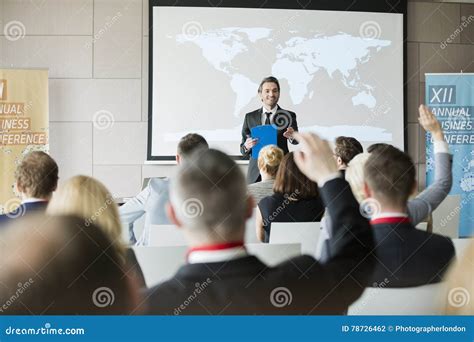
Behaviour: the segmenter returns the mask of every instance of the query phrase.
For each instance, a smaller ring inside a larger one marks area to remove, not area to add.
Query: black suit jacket
[[[262,125],[262,108],[246,114],[244,120],[242,128],[242,138],[240,146],[241,154],[249,160],[249,163],[247,175],[247,184],[255,183],[260,175],[257,163],[257,159],[252,158],[252,150],[245,151],[244,146],[247,136],[251,136],[251,128]],[[278,106],[277,111],[272,121],[278,126],[277,139],[277,145],[283,150],[285,154],[288,153],[287,139],[282,135],[288,127],[292,127],[296,131],[298,131],[296,116],[295,112],[287,111]],[[291,144],[298,144],[294,139]]]
[[[450,238],[416,229],[411,223],[401,223],[399,224],[377,224],[373,225],[375,244],[376,267],[371,280],[371,285],[385,283],[385,287],[410,287],[439,282],[455,254],[454,246]]]
[[[0,228],[5,226],[13,220],[35,212],[41,212],[45,211],[48,204],[48,201],[41,201],[39,202],[32,202],[21,204],[18,208],[11,212],[7,214],[0,215]]]
[[[360,215],[357,203],[353,196],[347,183],[340,178],[326,183],[320,191],[324,200],[335,219],[336,235],[329,241],[336,252],[325,264],[321,264],[311,256],[298,256],[274,267],[268,267],[253,255],[225,262],[194,264],[188,264],[182,267],[173,278],[147,291],[149,313],[170,315],[187,314],[240,314],[248,315],[259,314],[343,314],[348,306],[360,296],[370,277],[373,266],[370,261],[363,262],[374,246],[369,222]],[[338,195],[338,201],[330,200]]]

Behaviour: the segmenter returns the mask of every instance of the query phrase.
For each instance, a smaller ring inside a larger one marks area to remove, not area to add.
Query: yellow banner
[[[8,212],[16,208],[20,204],[19,194],[15,186],[14,173],[17,166],[26,154],[34,150],[49,151],[49,115],[48,92],[48,70],[32,70],[0,69],[0,214]]]

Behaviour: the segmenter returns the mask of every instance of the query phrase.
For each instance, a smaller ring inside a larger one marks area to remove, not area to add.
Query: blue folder
[[[277,129],[272,125],[262,125],[251,128],[251,136],[253,139],[258,138],[258,143],[252,149],[252,158],[257,159],[260,151],[262,148],[268,145],[277,145]]]

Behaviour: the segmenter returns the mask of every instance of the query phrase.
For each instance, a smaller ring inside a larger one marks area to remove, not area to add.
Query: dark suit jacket
[[[21,204],[18,208],[11,212],[7,214],[0,215],[0,227],[6,226],[8,223],[17,218],[20,218],[31,213],[45,211],[48,204],[48,201],[43,201],[39,202],[33,202]]]
[[[370,262],[362,262],[374,247],[369,222],[360,215],[357,203],[353,196],[347,183],[340,178],[326,183],[321,191],[323,199],[335,218],[336,235],[329,241],[336,252],[325,264],[321,264],[311,256],[298,256],[274,267],[268,267],[253,255],[224,262],[189,264],[182,267],[173,278],[147,291],[149,313],[173,315],[184,314],[243,314],[247,315],[260,314],[343,314],[348,306],[360,296],[370,277],[373,266]],[[337,201],[331,201],[335,196],[339,196]]]
[[[242,128],[242,138],[240,146],[241,155],[249,159],[249,163],[247,175],[247,184],[255,183],[260,175],[257,163],[257,159],[252,158],[252,150],[245,151],[244,146],[247,136],[251,136],[251,128],[258,126],[262,124],[262,108],[246,114]],[[282,135],[288,127],[292,127],[296,131],[298,131],[296,116],[295,112],[287,111],[278,106],[278,108],[273,120],[279,127],[277,134],[277,145],[283,150],[285,154],[288,153],[287,139]],[[294,139],[292,144],[298,144]],[[280,123],[286,123],[282,127]],[[281,121],[277,118],[280,116]]]
[[[384,282],[386,287],[408,287],[434,283],[441,281],[444,272],[454,256],[455,252],[453,244],[450,238],[417,229],[410,223],[401,223],[399,224],[377,224],[373,225],[375,244],[376,267],[372,277],[371,284]]]

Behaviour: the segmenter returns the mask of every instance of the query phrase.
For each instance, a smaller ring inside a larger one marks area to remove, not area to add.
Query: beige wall
[[[50,69],[50,88],[51,152],[60,165],[60,178],[65,179],[78,173],[92,175],[102,180],[116,196],[129,196],[138,192],[143,177],[172,175],[173,166],[159,166],[143,165],[146,155],[148,80],[148,0],[0,0],[0,66],[15,67],[44,67]],[[420,179],[424,182],[424,152],[423,137],[416,119],[417,106],[424,97],[424,72],[474,72],[474,22],[445,49],[440,48],[440,43],[448,38],[460,24],[462,16],[474,15],[474,5],[444,4],[429,2],[408,2],[408,137],[409,151],[419,168]],[[24,27],[25,37],[15,41],[8,40],[4,33],[4,27],[18,20]],[[94,123],[93,120],[102,114],[113,119],[113,125]]]

